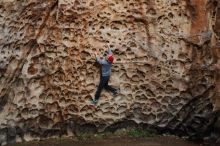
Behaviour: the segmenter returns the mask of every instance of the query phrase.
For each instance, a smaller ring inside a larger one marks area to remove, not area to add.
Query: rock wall
[[[41,139],[53,136],[76,135],[83,130],[93,132],[109,130],[114,130],[118,128],[139,124],[165,129],[179,135],[204,136],[214,124],[220,123],[217,118],[220,106],[218,70],[219,66],[218,51],[220,44],[219,40],[220,32],[219,23],[220,9],[218,0],[46,0],[25,0],[21,1],[11,0],[0,0],[0,118],[0,143],[4,144],[22,140]],[[96,108],[92,105],[90,99],[94,96],[99,80],[99,67],[94,61],[94,52],[98,51],[102,54],[107,43],[113,50],[115,58],[110,84],[120,89],[120,93],[115,99],[109,92],[103,92]]]

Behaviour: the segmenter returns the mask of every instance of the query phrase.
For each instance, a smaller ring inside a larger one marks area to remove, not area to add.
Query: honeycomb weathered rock
[[[194,135],[198,132],[205,132],[214,118],[207,119],[207,115],[220,108],[220,99],[217,91],[219,84],[218,70],[219,66],[218,51],[220,44],[220,18],[220,9],[218,0],[104,0],[25,0],[21,1],[11,0],[0,0],[0,7],[0,118],[0,143],[14,141],[36,139],[53,136],[70,135],[85,128],[89,131],[101,131],[117,123],[128,121],[132,121],[138,124],[142,123],[180,132],[185,135]],[[94,62],[94,51],[104,52],[103,46],[108,43],[113,49],[116,62],[113,66],[111,84],[121,89],[120,95],[114,98],[108,92],[103,92],[97,107],[91,105],[90,100],[94,95],[99,79],[99,68]]]

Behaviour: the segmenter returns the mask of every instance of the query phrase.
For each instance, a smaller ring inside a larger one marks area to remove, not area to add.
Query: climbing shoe
[[[93,99],[92,100],[92,104],[96,105],[98,101],[99,100]]]
[[[118,94],[117,90],[116,92],[114,92],[112,93],[113,97],[116,97]]]

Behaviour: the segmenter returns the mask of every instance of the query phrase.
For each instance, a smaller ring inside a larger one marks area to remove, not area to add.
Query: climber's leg
[[[98,101],[99,100],[102,89],[105,87],[106,82],[107,82],[109,77],[102,76],[97,90],[95,96],[95,100]]]
[[[105,89],[111,92],[112,92],[113,96],[117,95],[117,89],[113,88],[112,86],[108,85],[109,78],[108,78],[104,86]]]

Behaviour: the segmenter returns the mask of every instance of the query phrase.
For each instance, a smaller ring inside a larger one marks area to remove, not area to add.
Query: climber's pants
[[[108,85],[108,83],[110,76],[101,76],[100,82],[97,90],[95,95],[95,99],[98,100],[100,96],[101,92],[103,88],[107,90],[113,92],[111,93],[115,93],[117,90],[114,88]]]

